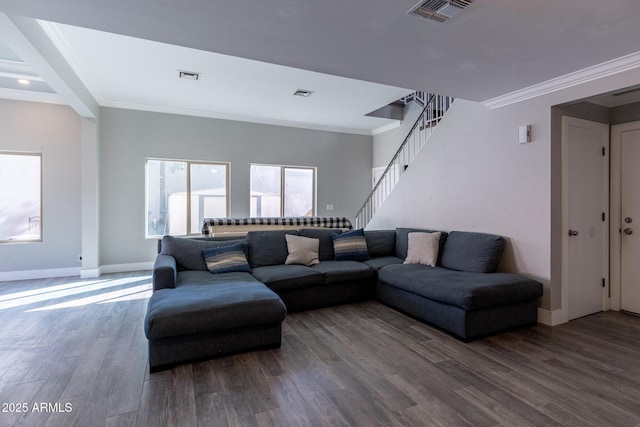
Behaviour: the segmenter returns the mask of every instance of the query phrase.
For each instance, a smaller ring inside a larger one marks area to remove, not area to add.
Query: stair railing
[[[355,217],[355,228],[364,228],[372,218],[378,208],[382,205],[404,173],[431,135],[435,127],[453,102],[454,98],[435,94],[422,93],[419,96],[423,102],[424,108],[395,154],[387,167],[376,183],[364,204]]]

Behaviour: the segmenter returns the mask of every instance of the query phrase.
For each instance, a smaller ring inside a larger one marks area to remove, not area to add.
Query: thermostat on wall
[[[525,125],[519,127],[519,144],[523,144],[531,142],[531,125]]]

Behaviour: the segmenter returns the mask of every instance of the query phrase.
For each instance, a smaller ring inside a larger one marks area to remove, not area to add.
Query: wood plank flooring
[[[373,301],[288,315],[283,325],[282,349],[247,353],[179,367],[152,375],[148,373],[146,344],[142,324],[150,291],[149,272],[105,276],[89,280],[70,278],[0,283],[0,426],[388,426],[640,426],[640,317],[622,313],[600,313],[553,328],[538,326],[506,333],[465,344],[438,330]]]

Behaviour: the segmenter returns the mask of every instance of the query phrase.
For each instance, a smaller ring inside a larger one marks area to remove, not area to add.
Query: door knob
[[[571,228],[568,233],[570,237],[571,236],[578,236],[579,234],[579,232],[575,230],[571,230]]]
[[[629,235],[633,234],[633,230],[630,228],[625,228],[623,231],[624,234]]]

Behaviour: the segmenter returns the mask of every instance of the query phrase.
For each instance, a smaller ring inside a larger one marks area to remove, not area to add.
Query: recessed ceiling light
[[[179,78],[191,80],[199,80],[200,74],[200,73],[195,72],[178,70],[179,75],[178,73]]]
[[[294,93],[293,95],[298,96],[304,97],[308,97],[315,91],[301,89],[297,89]]]
[[[17,80],[19,84],[24,85],[29,85],[30,83],[30,81],[26,79],[19,79]]]

